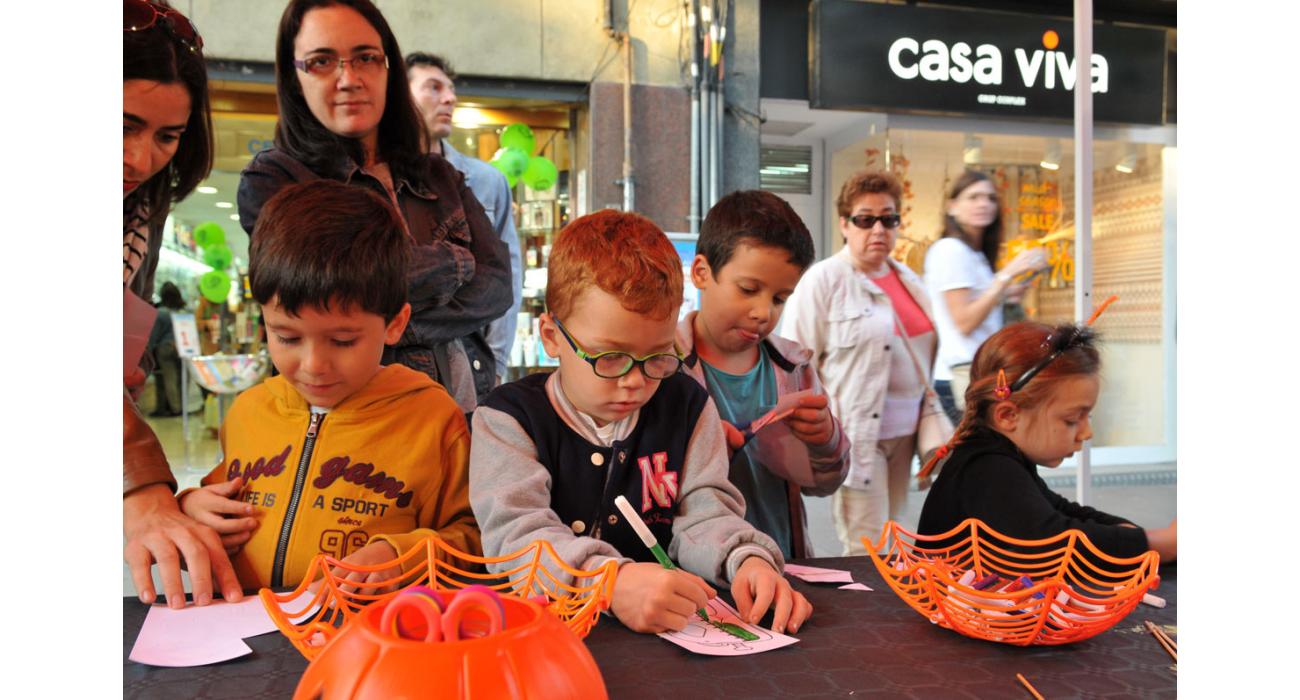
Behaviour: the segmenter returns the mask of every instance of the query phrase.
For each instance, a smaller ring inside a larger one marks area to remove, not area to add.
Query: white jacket
[[[883,405],[889,384],[890,352],[908,352],[894,332],[895,316],[889,296],[882,289],[852,266],[847,247],[831,257],[814,264],[804,275],[786,305],[779,334],[796,341],[812,351],[822,384],[828,392],[832,412],[840,421],[851,443],[849,472],[843,486],[863,489],[876,474],[884,474],[885,462],[877,447]],[[921,279],[907,267],[891,259],[887,260],[920,308],[931,318],[930,304]],[[934,358],[920,358],[929,383]],[[925,411],[927,402],[921,401],[919,410]]]

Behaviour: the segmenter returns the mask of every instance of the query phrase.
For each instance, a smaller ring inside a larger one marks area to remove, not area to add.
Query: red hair
[[[622,306],[629,311],[656,319],[663,319],[675,314],[683,298],[682,259],[665,234],[650,220],[637,214],[606,209],[572,220],[557,236],[549,259],[546,302],[549,312],[563,320],[573,311],[575,301],[581,293],[593,286],[618,298]]]
[[[938,463],[977,428],[989,426],[992,408],[1002,400],[1010,401],[1023,411],[1031,411],[1048,399],[1062,380],[1081,375],[1094,375],[1100,372],[1100,356],[1096,346],[1096,336],[1090,327],[1067,324],[1054,327],[1035,322],[1021,322],[1006,326],[987,339],[976,352],[971,364],[970,381],[965,394],[965,408],[961,420],[948,444],[940,448],[926,463],[917,475],[918,481],[927,478]],[[1013,384],[1023,375],[1053,352],[1052,342],[1059,342],[1067,333],[1074,334],[1068,349],[1050,361],[1024,385],[1001,400],[996,395],[999,371],[1004,371],[1007,383]]]

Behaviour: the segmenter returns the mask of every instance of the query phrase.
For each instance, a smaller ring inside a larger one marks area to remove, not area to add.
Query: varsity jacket
[[[979,519],[996,531],[1013,538],[1031,540],[1050,538],[1069,529],[1079,529],[1101,550],[1115,557],[1138,556],[1149,549],[1146,533],[1127,520],[1071,501],[1051,490],[1037,473],[1037,467],[1006,436],[982,426],[957,444],[928,493],[921,512],[917,532],[923,535],[938,535],[947,532],[969,517]]]
[[[682,568],[724,586],[748,556],[761,556],[780,572],[783,560],[777,543],[744,520],[744,500],[728,479],[725,442],[717,411],[707,392],[689,377],[678,375],[662,380],[653,397],[635,413],[619,422],[620,433],[606,442],[592,426],[568,416],[579,416],[562,392],[558,373],[534,374],[495,389],[473,416],[474,438],[471,450],[470,499],[482,529],[485,556],[496,557],[522,549],[538,539],[548,540],[568,566],[591,570],[611,558],[621,561],[655,561],[613,502],[616,496],[624,494],[668,553]],[[521,559],[487,567],[497,573],[527,562]],[[552,569],[557,579],[568,582],[572,577]]]
[[[433,533],[458,550],[472,554],[480,553],[479,532],[468,502],[469,433],[463,414],[444,388],[423,374],[398,364],[383,367],[366,385],[326,413],[316,413],[282,375],[274,377],[238,396],[221,428],[222,463],[203,479],[204,485],[245,477],[239,497],[258,508],[259,526],[232,562],[244,588],[295,586],[303,579],[312,558],[320,552],[342,559],[371,542],[383,539],[400,555]]]
[[[789,505],[793,553],[796,558],[814,557],[801,495],[822,497],[831,495],[846,478],[849,467],[850,441],[841,428],[839,421],[832,416],[834,434],[824,446],[809,446],[800,453],[790,454],[780,441],[781,436],[790,432],[783,425],[775,425],[755,435],[758,461],[776,474],[806,471],[791,464],[792,459],[802,460],[809,465],[815,484],[803,487],[786,480],[786,494]],[[773,365],[778,397],[806,389],[813,389],[815,393],[825,393],[812,363],[812,352],[792,340],[770,335],[761,340]],[[698,312],[692,311],[677,326],[676,345],[686,356],[684,368],[703,387],[707,387],[703,368],[695,346],[693,322]]]

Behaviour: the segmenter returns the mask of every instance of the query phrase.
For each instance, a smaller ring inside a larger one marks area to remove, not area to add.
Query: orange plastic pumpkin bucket
[[[894,520],[887,523],[878,544],[862,538],[871,559],[889,587],[909,605],[933,623],[974,638],[1016,645],[1055,645],[1081,641],[1106,631],[1133,610],[1147,591],[1158,586],[1158,554],[1152,550],[1133,558],[1115,558],[1097,549],[1082,532],[1074,529],[1044,540],[1022,540],[999,534],[977,519],[968,519],[947,533],[928,537],[903,530]],[[1006,584],[982,589],[978,584],[995,579]]]
[[[393,698],[456,698],[462,700],[509,698],[599,700],[608,698],[600,671],[582,641],[554,615],[535,602],[507,595],[499,596],[504,616],[504,629],[484,637],[454,641],[427,641],[402,638],[380,625],[387,607],[394,603],[394,598],[371,605],[345,625],[308,666],[294,694],[295,700],[333,699],[386,700]]]

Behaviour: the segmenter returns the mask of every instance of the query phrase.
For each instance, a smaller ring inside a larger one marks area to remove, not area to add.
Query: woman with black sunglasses
[[[409,93],[398,42],[378,9],[368,0],[291,0],[281,17],[276,46],[276,76],[279,113],[274,148],[259,153],[243,171],[238,196],[241,225],[253,237],[260,209],[277,191],[291,183],[323,177],[370,189],[395,204],[406,225],[414,248],[408,278],[411,319],[403,338],[385,350],[384,363],[397,362],[426,373],[444,385],[465,412],[471,412],[497,381],[493,357],[483,329],[507,310],[512,300],[509,254],[459,172],[439,155],[428,155],[423,124]]]
[[[968,169],[951,186],[945,205],[945,226],[940,238],[928,248],[925,260],[925,279],[935,319],[939,342],[935,374],[935,389],[953,423],[960,421],[971,360],[979,346],[1003,325],[1003,303],[1020,301],[1027,284],[1014,282],[1017,277],[1047,267],[1046,259],[1041,249],[1023,251],[995,275],[994,267],[1002,237],[1001,212],[995,187],[989,175]]]
[[[912,456],[916,451],[920,424],[941,411],[936,401],[925,401],[936,341],[922,282],[914,272],[891,258],[901,222],[902,185],[888,172],[862,171],[846,180],[837,199],[838,222],[846,244],[838,253],[811,266],[788,301],[781,333],[814,351],[820,381],[828,390],[832,415],[838,417],[851,444],[849,474],[832,497],[832,515],[846,556],[866,553],[860,538],[878,539],[887,520],[895,518],[905,506]],[[944,433],[933,447],[949,436]]]
[[[201,38],[189,20],[163,2],[124,0],[123,59],[124,331],[142,328],[147,336],[154,312],[149,305],[162,237],[162,226],[172,205],[187,196],[209,172],[212,160],[211,124]],[[238,600],[242,594],[224,547],[239,545],[236,541],[224,542],[216,530],[181,514],[173,493],[177,484],[158,439],[144,419],[128,391],[124,390],[123,517],[126,540],[125,557],[141,602],[152,603],[156,596],[150,568],[156,561],[169,606],[176,608],[186,605],[179,567],[183,559],[190,575],[195,603],[202,605],[211,601],[214,582],[228,600]],[[143,383],[147,370],[133,362],[123,375],[126,388],[137,388]]]

